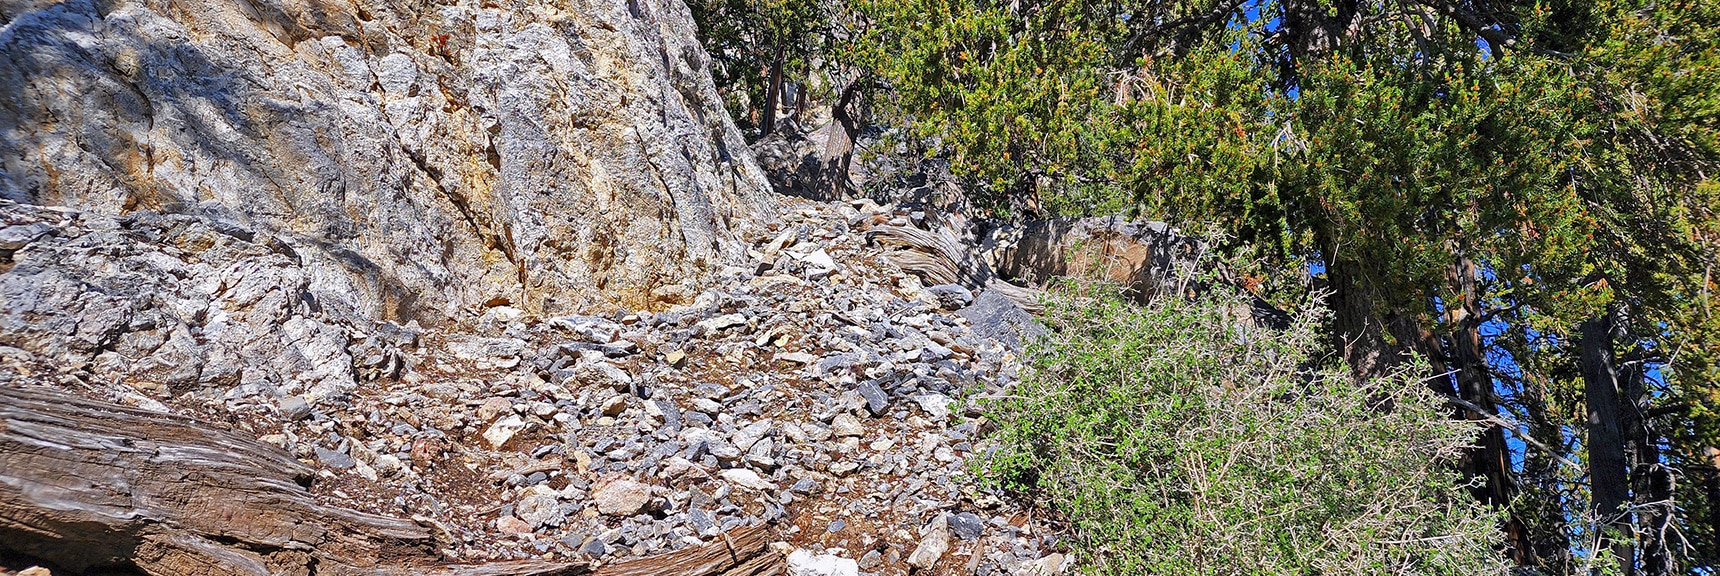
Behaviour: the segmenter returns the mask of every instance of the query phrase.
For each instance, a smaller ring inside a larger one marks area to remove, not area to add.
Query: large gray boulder
[[[439,325],[486,304],[505,303],[549,316],[580,308],[664,304],[697,293],[696,285],[741,252],[737,232],[771,203],[768,184],[720,104],[686,7],[678,0],[452,0],[430,4],[384,0],[0,0],[0,198],[115,217],[136,211],[222,215],[272,238],[301,258],[308,292],[321,301],[340,301],[374,320]]]

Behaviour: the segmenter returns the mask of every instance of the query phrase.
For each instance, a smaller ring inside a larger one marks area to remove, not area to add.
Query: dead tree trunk
[[[150,575],[248,576],[297,575],[570,575],[588,572],[587,565],[529,562],[447,566],[438,559],[433,531],[412,522],[320,504],[306,489],[315,472],[278,448],[186,418],[90,400],[50,388],[0,387],[0,547],[79,573],[92,568],[134,569]]]

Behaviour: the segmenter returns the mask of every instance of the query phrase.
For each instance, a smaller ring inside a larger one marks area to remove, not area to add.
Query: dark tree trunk
[[[1376,297],[1366,283],[1360,265],[1341,260],[1328,260],[1326,274],[1331,292],[1330,303],[1333,313],[1333,333],[1335,347],[1357,376],[1366,377],[1381,375],[1402,364],[1406,359],[1403,349],[1388,340],[1387,324],[1382,321]]]
[[[1471,477],[1483,479],[1483,483],[1475,488],[1475,496],[1482,502],[1501,508],[1509,506],[1515,494],[1515,484],[1503,427],[1499,423],[1493,381],[1484,352],[1485,346],[1481,334],[1481,318],[1478,270],[1472,259],[1461,257],[1451,270],[1449,280],[1462,301],[1447,303],[1448,324],[1453,330],[1449,341],[1452,378],[1459,397],[1472,407],[1465,410],[1464,418],[1482,423],[1483,429],[1466,456],[1465,469]],[[1513,561],[1522,566],[1537,565],[1534,550],[1527,528],[1521,518],[1514,514],[1506,521],[1504,528]]]
[[[1673,512],[1674,474],[1660,461],[1659,436],[1646,416],[1651,398],[1646,389],[1647,376],[1640,362],[1632,362],[1618,367],[1621,397],[1620,430],[1626,444],[1632,502],[1636,509],[1636,531],[1637,573],[1643,576],[1669,576],[1674,572],[1673,559],[1668,540]],[[1613,333],[1628,333],[1627,318],[1618,318]]]
[[[1631,523],[1623,509],[1629,498],[1624,436],[1620,427],[1622,410],[1618,378],[1619,372],[1614,360],[1613,347],[1614,317],[1610,314],[1588,320],[1580,326],[1580,346],[1587,412],[1587,447],[1589,458],[1592,504],[1599,528],[1615,530],[1622,536],[1629,534]],[[1629,537],[1613,537],[1602,533],[1596,547],[1610,547],[1617,557],[1624,574],[1631,574],[1634,564]]]
[[[1481,316],[1477,266],[1469,258],[1462,258],[1451,268],[1447,280],[1451,289],[1462,297],[1462,301],[1447,303],[1445,320],[1451,331],[1440,335],[1401,314],[1394,313],[1381,301],[1382,293],[1367,281],[1364,264],[1328,258],[1327,277],[1333,313],[1333,335],[1336,347],[1358,377],[1373,377],[1386,374],[1407,362],[1412,351],[1419,353],[1431,363],[1435,374],[1449,374],[1429,381],[1436,392],[1463,400],[1469,407],[1454,406],[1452,417],[1481,422],[1484,428],[1460,465],[1467,476],[1481,480],[1472,493],[1479,501],[1502,508],[1510,505],[1517,489],[1504,429],[1499,423],[1492,376],[1487,362],[1481,330]],[[1513,514],[1502,527],[1512,560],[1522,566],[1538,565],[1535,542],[1524,520]]]
[[[767,91],[760,124],[760,137],[771,134],[775,131],[778,102],[781,98],[782,74],[784,55],[783,47],[779,43],[775,51],[767,84]]]
[[[823,135],[813,137],[823,139],[817,151],[820,164],[816,192],[819,197],[830,200],[847,198],[851,190],[851,182],[849,176],[855,141],[861,129],[860,117],[855,108],[863,88],[869,80],[861,77],[844,88],[832,108],[833,121],[819,130]],[[804,103],[804,89],[801,93]]]

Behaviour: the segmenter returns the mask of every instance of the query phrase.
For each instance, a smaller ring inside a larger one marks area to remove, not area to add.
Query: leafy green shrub
[[[977,471],[990,485],[1033,495],[1068,521],[1082,566],[1094,574],[1437,574],[1470,575],[1503,573],[1496,516],[1470,498],[1450,466],[1477,429],[1447,418],[1436,397],[1411,373],[1359,383],[1343,367],[1310,369],[1318,340],[1316,315],[1305,314],[1284,333],[1249,325],[1247,309],[1233,294],[1218,293],[1191,300],[1168,298],[1142,308],[1088,289],[1071,289],[1055,299],[1047,316],[1055,335],[1036,350],[1030,370],[1009,397],[986,404],[999,449]]]

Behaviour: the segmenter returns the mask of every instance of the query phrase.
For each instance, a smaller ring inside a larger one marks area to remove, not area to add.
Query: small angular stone
[[[520,519],[513,516],[503,516],[497,520],[497,530],[505,534],[529,534],[533,532],[533,527],[528,523]]]
[[[929,571],[933,569],[949,547],[949,534],[948,519],[946,515],[939,515],[928,528],[914,551],[907,560],[908,564],[923,571]]]
[[[980,536],[984,530],[985,520],[975,514],[964,512],[949,518],[949,525],[952,532],[962,540],[972,540]]]
[[[732,441],[736,448],[743,451],[750,450],[756,442],[768,436],[774,428],[770,420],[760,420],[749,425],[736,432],[732,437]]]
[[[832,431],[835,436],[840,437],[855,437],[863,435],[865,430],[859,420],[848,414],[844,413],[836,416],[832,423]]]
[[[887,411],[889,404],[889,397],[875,380],[867,380],[859,384],[856,389],[865,400],[868,410],[873,417],[883,416]]]
[[[708,537],[718,535],[720,531],[712,517],[702,509],[695,508],[688,512],[688,525],[692,527],[698,535]]]
[[[927,394],[925,395],[918,395],[913,398],[930,417],[935,420],[940,420],[949,417],[951,413],[949,406],[953,401],[949,398],[941,394]]]
[[[502,414],[507,414],[512,412],[512,403],[507,398],[497,397],[490,397],[480,404],[476,411],[476,415],[481,422],[490,422]]]
[[[591,497],[600,513],[613,516],[631,516],[640,512],[650,501],[650,486],[624,478],[609,481],[600,485],[592,492]]]
[[[603,402],[601,406],[601,413],[611,417],[620,415],[626,408],[626,396],[618,394],[610,397]]]
[[[823,555],[815,555],[803,549],[796,549],[787,556],[788,576],[858,576],[858,564],[853,560],[827,554]]]
[[[771,491],[776,489],[775,485],[764,479],[758,473],[742,468],[733,468],[720,471],[720,477],[732,484],[745,488],[761,491]]]
[[[277,403],[277,409],[283,418],[289,421],[295,421],[302,420],[311,416],[312,412],[311,408],[304,398],[297,396],[288,396],[280,399]]]
[[[315,455],[320,463],[331,468],[341,470],[349,469],[354,467],[356,463],[349,455],[335,450],[330,450],[319,446],[314,449]]]
[[[515,505],[515,514],[520,520],[524,521],[534,528],[555,522],[559,514],[559,502],[554,496],[542,495],[532,495],[522,499]]]
[[[869,551],[860,558],[858,562],[858,567],[863,570],[871,571],[883,563],[883,556],[878,550],[874,549]]]
[[[525,424],[518,416],[510,415],[494,423],[485,430],[483,437],[493,449],[499,449],[510,440],[520,430],[524,428]]]
[[[737,313],[719,316],[698,322],[697,325],[702,328],[708,333],[720,331],[732,327],[746,325],[746,316]]]
[[[958,310],[972,303],[974,299],[974,293],[965,287],[958,284],[943,284],[924,288],[925,292],[932,295],[938,299],[940,305],[947,310]]]

